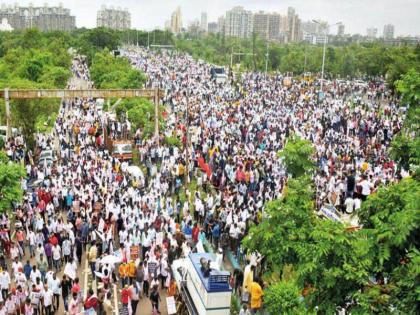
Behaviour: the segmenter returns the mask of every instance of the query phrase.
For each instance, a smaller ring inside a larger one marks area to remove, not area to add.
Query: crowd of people
[[[141,49],[121,51],[133,65],[147,74],[149,86],[158,86],[166,91],[163,101],[168,113],[161,137],[178,137],[183,146],[156,145],[156,139],[143,139],[141,130],[134,130],[140,163],[144,168],[145,185],[137,186],[128,171],[129,162],[116,159],[104,146],[103,126],[109,125],[107,115],[98,110],[94,99],[79,99],[63,102],[52,135],[40,134],[35,141],[41,151],[49,148],[60,152],[52,163],[35,164],[31,159],[26,161],[25,199],[15,210],[15,218],[2,214],[0,237],[5,256],[1,257],[0,288],[0,314],[52,314],[60,309],[61,301],[68,314],[96,313],[110,315],[117,306],[122,314],[136,314],[140,299],[148,298],[155,314],[161,311],[161,292],[170,297],[176,294],[176,286],[171,268],[173,261],[194,251],[201,251],[208,241],[217,253],[219,267],[223,268],[226,254],[229,250],[244,267],[236,270],[231,284],[244,301],[243,314],[247,314],[248,305],[254,313],[262,307],[263,284],[259,279],[264,258],[257,253],[245,253],[241,245],[251,222],[258,224],[263,218],[264,206],[268,201],[281,197],[289,175],[277,152],[283,149],[289,137],[294,135],[312,142],[316,151],[314,158],[318,167],[313,179],[317,189],[317,208],[327,203],[349,213],[357,212],[361,202],[379,186],[398,180],[403,175],[388,156],[387,148],[393,136],[401,127],[403,116],[395,100],[387,95],[382,83],[378,82],[362,88],[352,83],[328,85],[326,97],[320,101],[316,85],[296,81],[286,87],[281,75],[268,76],[258,73],[245,73],[218,84],[211,76],[211,66],[182,53],[156,52]],[[89,80],[87,63],[76,58],[71,68],[78,78]],[[89,278],[99,285],[96,289],[85,287],[79,278],[85,258],[89,267]],[[15,160],[17,155],[14,143],[22,147],[23,138],[7,141],[6,147],[9,157]],[[128,124],[115,122],[110,126],[113,139],[122,136],[119,127]],[[183,188],[190,182],[197,183],[193,192]],[[114,299],[120,300],[121,306],[114,305]]]

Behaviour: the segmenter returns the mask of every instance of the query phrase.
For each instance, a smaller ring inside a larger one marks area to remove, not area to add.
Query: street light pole
[[[323,90],[324,77],[325,59],[326,50],[327,36],[327,32],[330,27],[335,26],[339,24],[341,24],[341,22],[338,22],[334,24],[330,25],[326,24],[328,25],[323,24],[316,20],[313,20],[313,22],[322,26],[324,26],[324,36],[323,53],[322,64],[321,75],[321,79],[320,92],[324,91]]]
[[[268,41],[266,44],[266,54],[265,69],[265,73],[267,76],[268,64],[268,59],[269,55],[268,50]]]
[[[326,48],[326,44],[327,30],[325,29],[324,33],[324,37],[323,54],[322,62],[321,77],[321,84],[320,89],[321,93],[323,91],[324,75],[325,60]]]

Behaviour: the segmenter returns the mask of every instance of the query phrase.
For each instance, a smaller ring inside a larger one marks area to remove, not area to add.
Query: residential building
[[[164,26],[164,30],[169,31],[171,30],[171,20],[166,20]]]
[[[383,38],[386,40],[392,40],[394,37],[394,25],[390,24],[386,24],[384,27],[383,32]]]
[[[174,34],[178,34],[181,32],[182,28],[182,20],[181,11],[180,7],[176,7],[178,8],[172,13],[171,18],[171,30]]]
[[[225,18],[224,16],[220,16],[218,19],[217,23],[218,25],[218,33],[226,34],[225,33]]]
[[[345,25],[341,23],[338,26],[337,36],[344,36],[345,32]]]
[[[207,27],[208,33],[218,33],[219,31],[218,23],[216,22],[212,22],[208,23],[208,29]]]
[[[103,27],[112,29],[117,30],[125,30],[131,28],[131,15],[128,9],[124,9],[118,8],[116,9],[112,6],[108,8],[106,6],[102,6],[100,10],[97,13],[97,27]]]
[[[268,39],[270,40],[274,40],[279,41],[280,39],[280,33],[282,21],[283,17],[279,14],[277,13],[273,13],[269,15],[268,35]]]
[[[301,20],[300,20],[298,15],[295,13],[295,9],[289,6],[287,16],[288,21],[287,40],[289,42],[296,42],[300,41],[302,37],[301,27]]]
[[[13,29],[13,27],[8,23],[7,18],[3,18],[1,23],[0,26],[0,31],[12,31]]]
[[[197,19],[189,23],[188,27],[187,29],[189,34],[194,37],[197,37],[201,35],[203,31],[201,27],[201,24],[199,20]]]
[[[202,12],[201,15],[201,20],[200,27],[202,31],[207,32],[208,30],[208,25],[207,14],[206,12]]]
[[[264,11],[259,11],[253,15],[253,31],[258,37],[262,39],[267,40],[269,35],[269,13],[265,13]]]
[[[37,28],[42,31],[47,31],[58,30],[67,31],[75,29],[75,16],[70,15],[70,10],[65,8],[61,4],[57,7],[50,7],[46,5],[39,7],[34,7],[32,4],[27,7],[22,7],[17,4],[13,6],[7,6],[3,3],[0,10],[0,20],[7,19],[8,24],[15,30],[19,30],[31,28]]]
[[[260,12],[255,13],[253,17],[253,31],[261,38],[267,40],[280,41],[280,33],[282,22],[282,18],[283,18],[280,14],[276,13],[266,13],[262,11],[258,11]]]
[[[315,35],[324,34],[327,29],[327,34],[328,32],[328,22],[319,20],[318,22],[310,21],[302,22],[301,25],[302,32],[304,32]]]
[[[247,38],[252,35],[253,25],[253,16],[251,11],[244,10],[243,6],[237,6],[232,9],[226,12],[225,22],[224,27],[225,31],[225,35],[243,38]]]
[[[374,27],[371,27],[367,29],[367,37],[370,39],[375,39],[377,37],[378,29]]]

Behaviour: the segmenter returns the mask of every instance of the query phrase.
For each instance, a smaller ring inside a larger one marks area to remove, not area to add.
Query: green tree
[[[302,296],[301,295],[300,288],[292,281],[281,281],[273,285],[269,286],[265,292],[264,298],[264,302],[266,306],[266,310],[271,314],[281,314],[296,315],[311,314],[304,305]]]
[[[144,74],[138,70],[132,68],[131,64],[129,63],[128,59],[115,57],[111,54],[108,49],[104,49],[103,51],[97,52],[94,56],[90,70],[92,79],[94,82],[96,87],[101,88],[140,88],[144,85],[146,78]]]
[[[420,145],[419,132],[420,128],[419,124],[420,118],[420,73],[414,69],[410,69],[402,78],[395,83],[397,90],[401,95],[401,100],[403,104],[408,106],[408,110],[406,114],[406,119],[404,123],[403,128],[399,134],[392,140],[391,151],[392,157],[398,162],[400,166],[407,170],[409,169],[418,176],[420,176]]]
[[[23,193],[21,186],[21,177],[25,175],[24,168],[20,164],[9,162],[7,157],[3,151],[0,151],[0,212],[10,211],[12,208],[12,203],[21,201]]]
[[[310,141],[306,140],[303,140],[296,136],[292,136],[287,139],[286,146],[282,150],[278,152],[278,156],[283,159],[286,166],[288,172],[294,177],[298,177],[303,175],[314,168],[314,163],[312,157],[315,151]]]

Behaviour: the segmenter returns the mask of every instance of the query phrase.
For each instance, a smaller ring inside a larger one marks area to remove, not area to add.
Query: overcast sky
[[[31,2],[35,5],[42,5],[47,2],[52,6],[62,2],[64,6],[71,9],[71,13],[76,16],[76,23],[78,27],[86,27],[90,28],[96,26],[96,12],[103,5],[126,8],[131,12],[131,22],[133,28],[145,29],[150,30],[156,27],[163,28],[165,20],[169,19],[172,11],[179,5],[181,9],[184,26],[194,19],[199,19],[202,11],[207,12],[209,22],[214,21],[235,5],[241,5],[254,12],[260,10],[286,14],[287,7],[291,6],[295,8],[302,20],[321,19],[333,23],[340,21],[344,23],[346,28],[346,33],[356,33],[365,34],[368,27],[378,27],[378,35],[382,35],[383,26],[388,23],[395,24],[395,35],[420,35],[420,0],[60,0],[20,0],[19,5],[27,5]],[[15,1],[1,1],[1,3],[11,4]],[[335,33],[336,29],[331,31]]]

